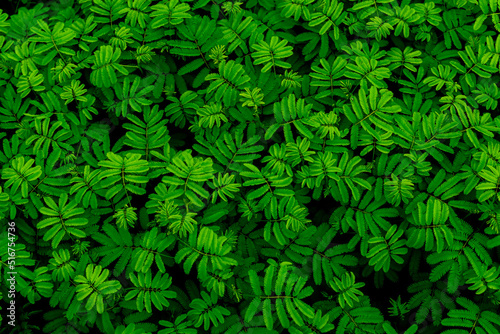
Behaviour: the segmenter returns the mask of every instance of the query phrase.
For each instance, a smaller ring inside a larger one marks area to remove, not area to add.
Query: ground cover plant
[[[500,167],[499,114],[500,4],[495,0],[412,1],[378,0],[259,0],[239,1],[203,0],[62,0],[43,2],[24,0],[4,2],[0,15],[0,217],[1,333],[304,333],[400,333],[491,334],[500,333]]]

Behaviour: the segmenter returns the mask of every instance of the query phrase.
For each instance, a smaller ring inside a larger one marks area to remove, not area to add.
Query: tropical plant
[[[229,333],[387,333],[500,333],[500,274],[498,262],[500,239],[500,118],[498,108],[500,73],[500,6],[498,1],[435,0],[423,2],[380,0],[259,0],[237,1],[205,0],[62,0],[47,2],[8,0],[0,11],[0,176],[0,265],[2,310],[0,333]]]

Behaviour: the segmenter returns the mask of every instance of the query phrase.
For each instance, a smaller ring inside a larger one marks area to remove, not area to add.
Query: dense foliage
[[[15,253],[16,291],[16,327],[10,326],[3,306],[1,333],[287,333],[460,333],[500,334],[500,116],[499,112],[500,0],[435,0],[422,2],[403,0],[251,0],[238,2],[212,0],[57,0],[48,2],[8,1],[0,14],[0,195],[2,300],[9,305],[9,257]]]

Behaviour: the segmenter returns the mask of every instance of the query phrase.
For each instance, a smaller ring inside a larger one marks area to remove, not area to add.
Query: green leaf
[[[118,62],[121,56],[121,50],[118,48],[114,49],[111,45],[106,45],[104,46],[100,46],[100,48],[94,52],[94,64],[92,67],[92,71],[90,75],[90,80],[92,84],[98,87],[110,87],[117,83],[117,76],[115,70],[119,71],[122,75],[128,75],[128,71],[121,65]]]

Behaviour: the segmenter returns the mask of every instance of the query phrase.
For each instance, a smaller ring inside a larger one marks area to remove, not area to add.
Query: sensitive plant
[[[63,0],[35,4],[21,0],[8,15],[0,9],[0,218],[4,227],[0,252],[2,280],[9,278],[8,258],[15,256],[16,284],[16,327],[9,326],[9,317],[1,316],[2,332],[80,333],[391,333],[499,333],[500,329],[500,251],[500,118],[498,108],[500,5],[495,1],[428,1],[252,0],[244,2],[209,0]],[[388,291],[396,283],[400,288],[394,295],[381,297],[376,290]],[[9,290],[2,284],[2,300],[9,303]]]

